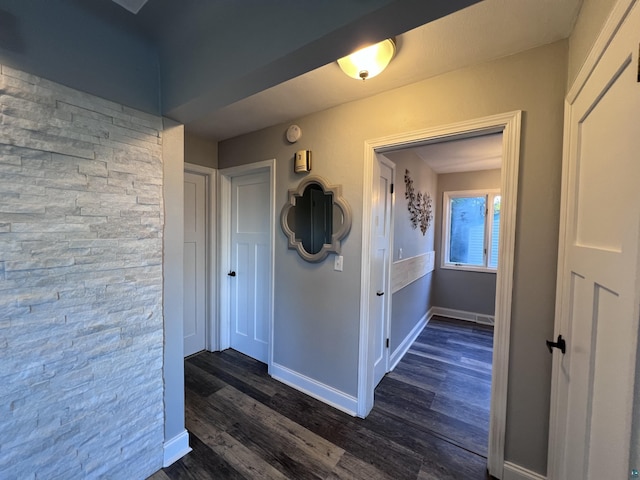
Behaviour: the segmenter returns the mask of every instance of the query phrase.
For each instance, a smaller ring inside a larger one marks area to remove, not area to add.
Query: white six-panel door
[[[184,345],[184,355],[187,356],[205,349],[206,341],[206,209],[205,176],[186,172],[184,176],[184,259],[183,266],[184,288],[183,317]]]
[[[552,405],[549,478],[559,480],[629,479],[629,457],[638,331],[639,301],[638,289],[640,217],[640,85],[638,81],[638,47],[640,39],[640,9],[637,3],[573,101],[569,104],[563,186],[564,247],[560,253],[558,313],[556,332],[566,338],[566,355],[554,348],[554,383]]]
[[[233,176],[231,183],[231,269],[228,273],[230,300],[230,347],[260,361],[268,363],[269,343],[270,335],[271,287],[270,200],[270,179],[268,172]]]

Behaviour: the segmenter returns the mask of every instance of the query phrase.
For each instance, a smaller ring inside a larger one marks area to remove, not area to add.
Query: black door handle
[[[564,355],[566,352],[566,343],[564,339],[563,340],[562,335],[558,335],[557,341],[555,342],[554,342],[547,340],[546,343],[550,353],[552,353],[552,349],[555,348],[559,348]]]
[[[383,296],[384,294],[384,292],[376,292],[376,295],[379,296]]]
[[[228,276],[234,277],[236,276],[236,272],[234,271],[230,271],[228,274]]]

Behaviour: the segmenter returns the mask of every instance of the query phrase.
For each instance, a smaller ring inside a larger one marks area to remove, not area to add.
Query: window
[[[501,195],[498,190],[445,192],[443,202],[443,216],[442,267],[455,269],[496,272],[498,264],[498,255]]]

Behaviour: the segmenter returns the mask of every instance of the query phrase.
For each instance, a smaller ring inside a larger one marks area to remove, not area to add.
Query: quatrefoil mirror
[[[309,262],[319,262],[323,260],[332,252],[340,254],[341,248],[341,242],[350,231],[352,220],[351,209],[347,202],[342,198],[340,185],[329,185],[325,179],[319,176],[309,176],[300,182],[297,188],[288,191],[288,200],[281,212],[281,226],[288,239],[288,248],[296,250],[303,259]]]

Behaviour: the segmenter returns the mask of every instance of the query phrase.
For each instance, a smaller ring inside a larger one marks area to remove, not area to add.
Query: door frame
[[[606,50],[638,0],[618,0],[609,16],[565,98],[562,171],[559,234],[554,332],[553,339],[567,330],[566,322],[562,322],[566,306],[562,302],[566,279],[565,274],[567,261],[566,252],[570,238],[568,211],[569,203],[574,192],[569,193],[571,143],[572,127],[571,121],[573,105]],[[549,425],[548,452],[547,472],[549,480],[560,479],[564,457],[563,444],[566,428],[566,419],[561,415],[566,409],[566,389],[560,384],[562,364],[558,356],[554,355],[552,367]]]
[[[217,311],[217,301],[218,297],[217,293],[216,276],[216,225],[215,216],[217,200],[215,193],[215,188],[217,184],[217,172],[215,169],[185,162],[183,172],[203,176],[205,180],[205,219],[206,223],[205,246],[205,277],[206,283],[205,290],[206,294],[205,309],[205,350],[212,351],[217,343],[217,330],[213,328]]]
[[[503,473],[505,441],[511,314],[519,161],[522,111],[514,111],[462,122],[365,141],[363,193],[362,257],[358,383],[358,416],[365,417],[373,407],[374,397],[373,372],[373,357],[370,353],[373,342],[368,309],[370,290],[370,264],[369,259],[372,242],[372,230],[371,222],[372,208],[373,164],[378,153],[415,145],[493,133],[503,132],[503,159],[501,177],[502,207],[500,231],[500,260],[497,273],[495,318],[489,440],[487,465],[490,474],[501,479]]]
[[[230,347],[230,291],[227,274],[231,268],[231,183],[233,178],[250,174],[269,172],[269,195],[270,217],[269,221],[270,229],[269,237],[270,243],[270,259],[269,263],[270,273],[270,311],[268,312],[269,334],[268,361],[268,370],[270,374],[273,362],[274,328],[274,284],[275,258],[274,254],[276,217],[275,200],[275,172],[276,160],[272,159],[219,170],[218,175],[219,234],[218,249],[217,275],[219,296],[217,324],[215,329],[217,334],[216,350],[224,350]]]

